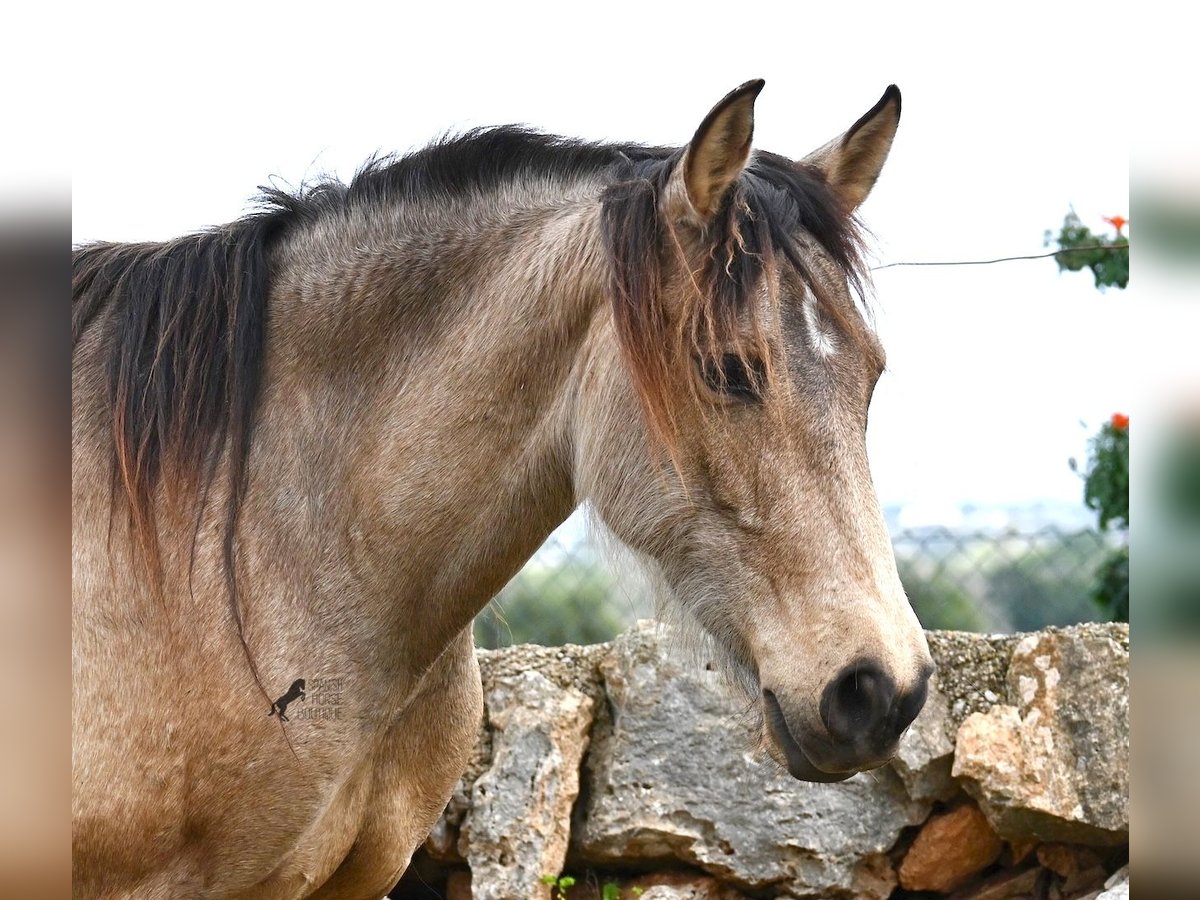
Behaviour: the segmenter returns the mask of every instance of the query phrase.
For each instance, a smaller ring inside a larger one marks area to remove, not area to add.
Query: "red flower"
[[[1111,424],[1114,429],[1123,431],[1128,429],[1129,421],[1129,416],[1119,412],[1113,414],[1111,418]]]
[[[1118,236],[1121,236],[1124,226],[1129,223],[1127,219],[1119,215],[1110,217],[1106,216],[1102,219],[1115,227]]]

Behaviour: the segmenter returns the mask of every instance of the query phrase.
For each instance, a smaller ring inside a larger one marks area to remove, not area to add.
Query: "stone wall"
[[[617,900],[738,900],[742,898],[1059,898],[1114,898],[1128,896],[1129,641],[1126,625],[1088,625],[1008,637],[934,631],[928,636],[939,671],[927,703],[890,766],[830,786],[796,782],[751,746],[745,703],[732,697],[711,667],[681,660],[660,628],[646,622],[607,645],[553,648],[526,646],[480,653],[487,716],[476,752],[445,813],[392,897],[461,900]],[[576,882],[564,891],[544,883],[565,874]]]

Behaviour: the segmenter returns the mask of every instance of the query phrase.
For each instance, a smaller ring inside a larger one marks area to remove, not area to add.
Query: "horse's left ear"
[[[740,175],[749,160],[753,132],[754,102],[765,84],[763,79],[756,79],[745,83],[728,94],[705,117],[687,148],[673,180],[686,199],[686,212],[703,225],[717,212],[727,192]]]
[[[901,109],[901,94],[895,84],[888,86],[880,100],[845,133],[806,157],[803,161],[821,170],[830,184],[845,203],[848,211],[853,211],[865,200],[878,177],[886,159],[898,127]]]

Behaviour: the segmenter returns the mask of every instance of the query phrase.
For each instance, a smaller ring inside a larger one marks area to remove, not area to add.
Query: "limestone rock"
[[[641,900],[745,900],[745,895],[721,884],[713,878],[675,873],[677,874],[659,874],[641,877],[622,885],[622,897],[637,896]]]
[[[903,860],[899,870],[900,885],[907,890],[949,892],[961,886],[996,861],[1003,849],[1003,842],[991,827],[983,813],[974,804],[966,803],[947,812],[931,817],[922,828]]]
[[[592,721],[593,699],[578,690],[559,687],[539,671],[530,670],[497,678],[485,698],[492,746],[490,767],[473,782],[469,809],[463,822],[459,850],[471,866],[473,900],[549,900],[550,888],[540,877],[561,872],[569,840],[571,810],[578,794],[580,766]]]
[[[595,703],[603,701],[597,665],[608,645],[546,647],[534,645],[520,645],[497,650],[476,650],[486,699],[492,696],[498,682],[509,680],[525,672],[535,671],[561,690],[570,690],[587,696]],[[461,851],[460,828],[471,803],[473,784],[490,767],[492,758],[492,729],[489,721],[492,709],[486,706],[484,725],[465,771],[455,788],[446,809],[432,830],[422,849],[432,860],[453,865],[461,864],[466,861]]]
[[[637,858],[640,864],[684,862],[742,890],[772,889],[778,896],[886,898],[897,882],[886,853],[904,827],[924,821],[930,805],[908,798],[897,775],[889,769],[860,775],[840,784],[809,784],[796,781],[751,747],[755,722],[748,716],[746,700],[731,695],[717,674],[680,660],[652,626],[644,625],[618,638],[600,666],[612,718],[597,722],[586,766],[588,802],[575,823],[573,851],[581,861],[601,866]]]
[[[976,799],[1001,836],[1095,845],[1118,844],[1128,841],[1129,682],[1127,625],[1084,625],[1062,630],[1052,629],[1023,637],[1015,646],[1007,677],[1008,704],[968,716],[958,731],[953,774]]]
[[[896,756],[891,765],[904,784],[909,796],[916,800],[948,800],[959,790],[951,776],[954,751],[953,737],[954,733],[949,701],[939,688],[936,677],[930,685],[925,706],[902,739]]]
[[[1006,678],[1008,666],[1017,637],[1013,635],[986,635],[956,631],[930,631],[926,634],[932,656],[937,666],[936,683],[950,710],[951,736],[967,716],[975,712],[986,712],[1005,697],[1007,690]]]
[[[884,898],[901,882],[906,889],[934,887],[958,900],[999,900],[1036,895],[1112,900],[1128,894],[1127,871],[1100,894],[1104,874],[1122,853],[1086,848],[1128,842],[1128,629],[1119,625],[1090,625],[1017,637],[931,632],[928,641],[939,669],[924,710],[905,736],[894,764],[838,785],[797,783],[756,748],[757,710],[699,661],[682,659],[656,627],[645,623],[607,646],[550,648],[525,646],[478,653],[486,703],[485,724],[466,773],[422,853],[444,872],[455,897],[546,899],[545,875],[594,873],[650,900],[742,900],[746,897]],[[934,801],[965,802],[964,789],[977,800],[990,827],[966,839],[955,828],[976,828],[982,815],[969,804],[926,820]],[[926,822],[921,830],[901,860],[896,842],[906,827]],[[596,900],[598,882],[581,880],[568,896]],[[1009,843],[999,856],[1004,872],[985,868],[999,842],[992,830]],[[673,874],[618,876],[658,868]]]

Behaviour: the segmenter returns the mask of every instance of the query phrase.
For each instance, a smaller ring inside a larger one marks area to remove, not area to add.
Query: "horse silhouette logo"
[[[305,699],[305,679],[299,678],[294,681],[287,692],[274,701],[268,715],[272,716],[277,714],[282,722],[290,721],[286,714],[287,707],[293,701]]]

